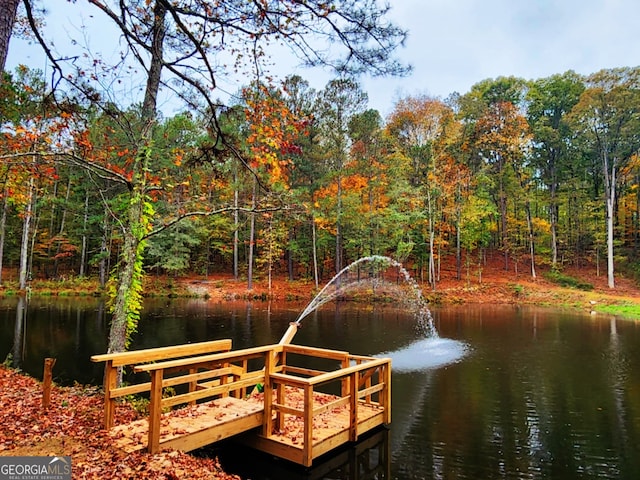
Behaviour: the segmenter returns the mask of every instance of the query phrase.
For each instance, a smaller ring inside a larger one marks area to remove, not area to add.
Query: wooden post
[[[117,386],[117,367],[114,367],[112,359],[106,361],[105,365],[104,382],[105,410],[104,408],[104,428],[108,430],[113,427],[114,422],[115,404],[115,400],[111,397],[111,393]]]
[[[348,377],[344,377],[341,381],[341,396],[344,397],[348,395],[349,393],[349,388]],[[350,365],[350,360],[348,354],[341,362],[341,368],[344,369],[349,367]],[[358,364],[361,362],[357,359],[356,364]]]
[[[148,452],[152,454],[158,453],[160,449],[159,444],[162,407],[162,395],[163,369],[159,369],[151,372],[151,384],[149,410],[148,427]]]
[[[263,391],[264,395],[263,406],[264,404],[262,433],[264,437],[270,437],[273,432],[273,420],[272,416],[273,404],[273,386],[271,378],[271,375],[274,371],[274,361],[275,363],[274,355],[271,351],[267,351],[265,357],[264,378]]]
[[[391,424],[391,384],[392,380],[391,375],[391,363],[390,361],[384,365],[382,376],[382,381],[385,383],[384,388],[380,394],[381,396],[381,403],[383,403],[384,411],[384,424]]]
[[[42,406],[45,411],[49,409],[52,384],[52,369],[56,362],[56,358],[45,358],[44,364],[43,385],[43,393]]]
[[[189,382],[189,393],[195,392],[197,389],[197,380],[192,380],[194,381]],[[196,374],[199,370],[195,368],[190,368],[189,370],[189,374],[192,375]],[[194,400],[188,403],[190,404],[188,405],[192,406],[196,405],[196,401]]]
[[[278,383],[276,389],[276,395],[277,403],[281,405],[285,405],[286,403],[285,391],[285,387],[282,383]],[[282,431],[284,428],[285,415],[282,411],[278,410],[276,413],[276,427],[278,431]]]
[[[349,384],[350,388],[349,395],[350,401],[349,406],[350,410],[349,427],[349,440],[353,442],[357,441],[358,434],[357,433],[358,421],[357,417],[358,399],[359,390],[358,385],[358,372],[355,372],[349,376]]]
[[[313,458],[313,415],[314,411],[313,396],[313,385],[304,385],[304,428],[303,451],[303,465],[309,468],[312,464]]]

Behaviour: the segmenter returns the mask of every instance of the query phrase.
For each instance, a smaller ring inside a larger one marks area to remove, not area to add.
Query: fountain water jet
[[[396,280],[400,279],[407,288],[402,291],[403,296],[408,300],[416,318],[416,324],[420,335],[427,338],[437,338],[438,334],[434,326],[432,316],[419,286],[400,262],[385,256],[374,255],[360,258],[344,268],[329,281],[312,300],[301,313],[295,322],[292,322],[280,341],[282,345],[290,342],[300,326],[303,319],[312,312],[326,303],[333,300],[350,291],[369,286],[374,290],[383,286],[392,287],[398,287],[384,277],[385,272],[391,268],[395,268],[397,272]]]
[[[386,292],[393,290],[397,283],[398,279],[402,280],[402,297],[408,301],[416,319],[416,326],[418,337],[416,341],[398,350],[377,355],[392,358],[394,370],[407,372],[426,370],[457,362],[468,353],[467,345],[458,341],[439,337],[434,325],[432,316],[419,286],[399,261],[385,256],[370,256],[361,258],[350,264],[333,277],[305,308],[298,317],[296,321],[291,323],[280,341],[281,344],[290,343],[305,317],[321,306],[348,292],[368,286],[375,290],[384,286]],[[396,268],[397,273],[395,285],[384,274],[391,268]]]

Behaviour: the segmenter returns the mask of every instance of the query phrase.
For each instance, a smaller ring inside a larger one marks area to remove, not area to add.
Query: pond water
[[[287,478],[322,479],[640,479],[640,325],[635,322],[550,309],[509,306],[468,306],[432,308],[438,339],[420,338],[412,314],[390,306],[329,303],[305,319],[293,342],[371,355],[389,354],[393,358],[392,425],[366,438],[359,444],[321,459],[312,469],[302,469],[227,442],[199,454],[219,456],[226,470],[254,480]],[[13,364],[40,379],[44,357],[55,357],[54,379],[60,383],[101,383],[103,368],[88,361],[91,355],[105,352],[109,317],[97,300],[71,299],[31,299],[22,318],[17,313],[17,299],[0,300],[0,362],[11,354]],[[144,348],[232,337],[235,349],[277,342],[305,305],[256,303],[216,303],[203,300],[148,301],[132,348]]]

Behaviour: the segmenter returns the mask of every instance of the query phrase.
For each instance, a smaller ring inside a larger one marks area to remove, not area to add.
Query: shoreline
[[[482,283],[446,278],[437,283],[436,290],[431,290],[428,285],[419,284],[423,296],[429,305],[492,304],[523,304],[569,308],[592,312],[613,313],[640,318],[640,287],[629,279],[619,278],[615,289],[609,289],[602,278],[588,277],[588,272],[581,275],[581,281],[593,280],[593,288],[588,290],[561,286],[541,276],[534,280],[523,276],[512,278],[502,272],[487,272]],[[191,277],[170,278],[164,277],[146,277],[144,298],[197,298],[215,302],[240,301],[309,303],[318,291],[313,282],[301,280],[291,281],[280,278],[273,279],[270,287],[264,279],[256,279],[251,290],[247,288],[246,281],[236,280],[224,274],[205,278]],[[0,297],[9,297],[23,295],[42,297],[106,297],[95,281],[74,279],[63,281],[33,280],[27,292],[20,292],[9,282],[0,286]],[[382,303],[393,301],[392,295],[386,296],[383,288],[376,292],[374,300]],[[372,301],[372,297],[365,292],[349,296],[348,301]]]

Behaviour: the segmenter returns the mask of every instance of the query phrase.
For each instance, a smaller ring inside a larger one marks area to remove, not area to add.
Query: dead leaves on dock
[[[114,447],[113,441],[102,428],[104,399],[100,392],[93,388],[87,389],[80,386],[65,388],[53,387],[51,395],[51,404],[47,412],[42,411],[42,386],[37,380],[0,365],[0,452],[0,456],[35,456],[68,455],[72,457],[72,468],[73,478],[93,479],[201,479],[238,480],[238,476],[225,474],[216,460],[197,458],[188,454],[173,451],[152,455],[140,452],[127,454]],[[116,409],[116,424],[134,421],[137,417],[136,412],[123,404]],[[177,415],[186,413],[176,410]]]
[[[313,432],[332,430],[338,431],[345,428],[348,424],[348,406],[340,406],[314,416],[313,421]],[[304,418],[292,415],[285,415],[285,420],[281,429],[274,428],[273,435],[283,441],[287,441],[295,445],[303,444],[304,434]],[[299,410],[304,410],[305,403],[304,390],[287,386],[285,389],[286,406]],[[314,392],[314,408],[324,405],[336,400],[337,396],[318,392]],[[250,401],[254,401],[263,403],[264,399],[264,392],[250,396]],[[318,439],[317,435],[313,435],[312,439],[314,442]]]

